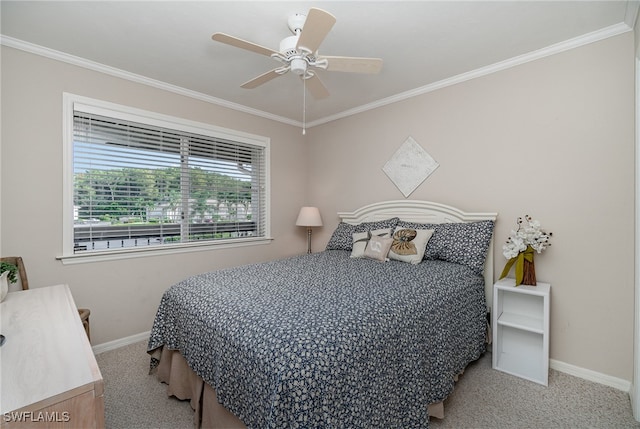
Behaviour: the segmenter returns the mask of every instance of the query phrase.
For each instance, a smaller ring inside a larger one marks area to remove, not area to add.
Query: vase
[[[535,267],[533,253],[531,253],[531,260],[525,258],[523,262],[523,275],[522,284],[525,285],[536,286],[537,282],[536,280]]]
[[[525,250],[518,253],[517,256],[510,258],[507,262],[499,279],[505,278],[509,273],[512,267],[515,265],[515,286],[525,285],[536,286],[537,284],[535,272],[534,257],[535,251],[531,246],[527,246]]]
[[[10,272],[8,271],[4,271],[0,276],[0,302],[2,302],[5,298],[8,292],[8,278],[7,278]]]

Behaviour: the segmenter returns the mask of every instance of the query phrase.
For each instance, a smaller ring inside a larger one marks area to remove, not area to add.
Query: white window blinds
[[[149,246],[162,246],[200,241],[241,240],[256,237],[266,237],[266,163],[264,146],[181,130],[74,110],[73,117],[73,189],[74,223],[73,233],[74,253]]]

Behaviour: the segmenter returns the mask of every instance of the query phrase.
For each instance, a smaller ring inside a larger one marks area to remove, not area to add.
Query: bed
[[[456,377],[485,351],[488,299],[493,281],[492,236],[496,213],[467,213],[449,206],[426,201],[404,200],[374,203],[351,212],[338,213],[340,221],[324,251],[197,275],[171,286],[162,297],[150,335],[148,351],[151,356],[151,370],[168,385],[167,394],[192,401],[195,427],[305,427],[428,427],[429,414],[443,416],[442,402],[453,390]],[[375,253],[380,243],[387,249],[382,257]],[[413,246],[411,252],[404,252],[405,246]]]

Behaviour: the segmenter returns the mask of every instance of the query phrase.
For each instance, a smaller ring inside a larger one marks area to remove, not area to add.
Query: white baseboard
[[[573,376],[604,385],[629,393],[631,390],[631,382],[626,380],[604,374],[594,371],[579,367],[552,359],[550,359],[549,364],[550,368]]]
[[[130,336],[116,340],[96,345],[92,347],[94,354],[95,355],[122,347],[141,341],[149,339],[150,331],[146,331],[141,333]]]

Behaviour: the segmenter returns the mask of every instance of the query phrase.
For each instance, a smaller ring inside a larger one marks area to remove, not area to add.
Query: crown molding
[[[631,31],[631,27],[624,23],[620,23],[562,42],[544,48],[484,67],[464,73],[404,92],[364,105],[351,109],[308,123],[306,127],[312,127],[333,121],[411,98],[470,80],[497,72],[546,57]]]
[[[302,126],[301,122],[235,103],[198,92],[133,73],[58,51],[10,37],[4,35],[0,35],[0,44],[6,46],[77,66],[109,75],[171,92],[223,107],[291,125],[298,126]]]
[[[525,54],[481,68],[464,73],[388,97],[310,122],[306,123],[306,128],[310,128],[418,96],[450,86],[494,73],[523,64],[631,31],[640,7],[640,1],[633,0],[628,2],[625,22],[617,24],[580,36]],[[0,44],[52,59],[171,92],[223,107],[298,127],[305,126],[302,122],[280,116],[177,86],[78,57],[6,36],[0,34]]]

